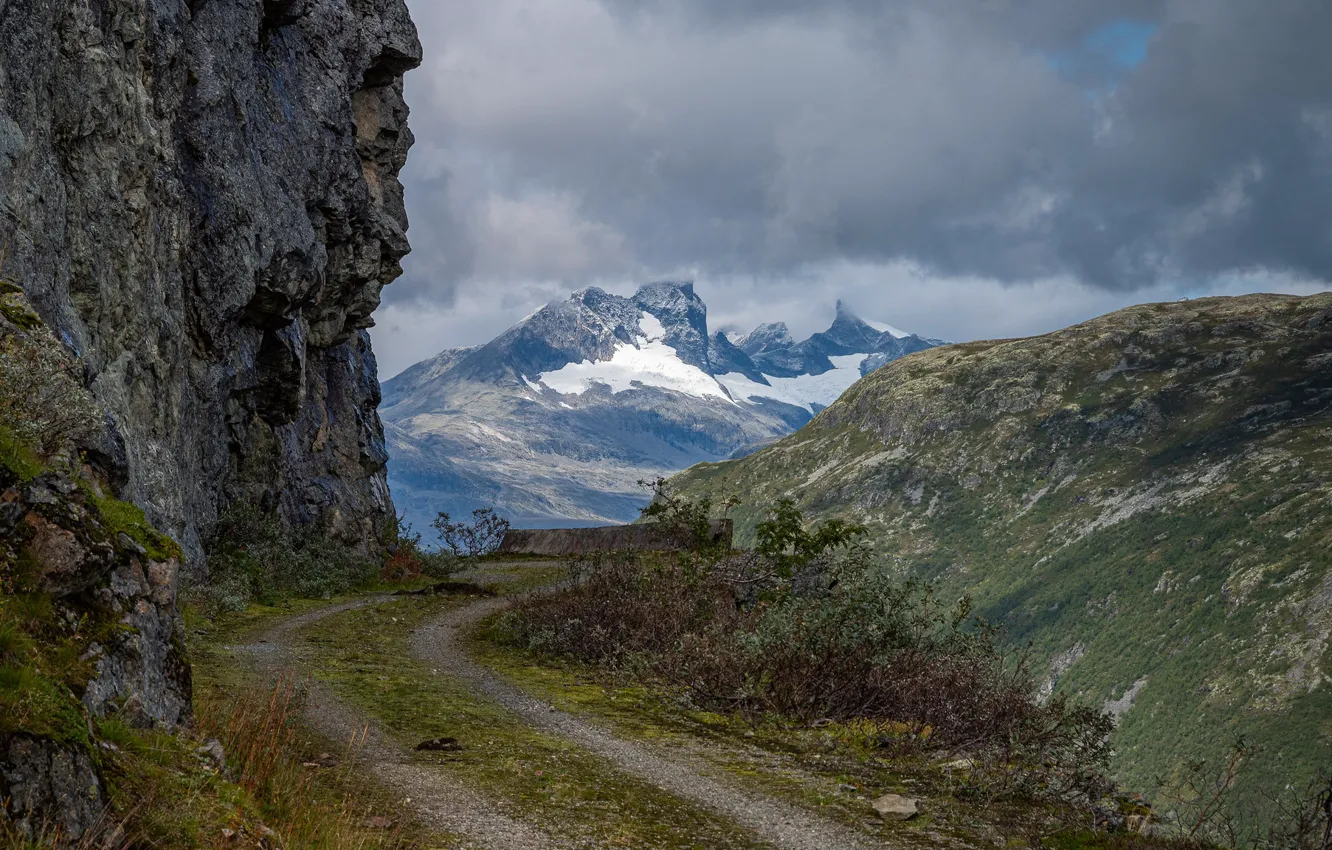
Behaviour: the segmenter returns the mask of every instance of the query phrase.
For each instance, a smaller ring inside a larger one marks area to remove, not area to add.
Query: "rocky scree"
[[[0,273],[21,281],[41,316],[86,364],[89,385],[111,416],[92,453],[108,469],[123,470],[126,496],[183,544],[187,562],[198,560],[202,531],[226,504],[244,498],[277,510],[289,525],[321,524],[326,532],[362,546],[382,534],[394,512],[383,473],[387,458],[379,418],[376,366],[366,331],[382,287],[396,278],[408,248],[402,190],[397,178],[411,143],[401,76],[421,60],[420,46],[403,0],[271,0],[243,4],[141,0],[101,0],[92,4],[42,0],[5,0],[0,12]]]

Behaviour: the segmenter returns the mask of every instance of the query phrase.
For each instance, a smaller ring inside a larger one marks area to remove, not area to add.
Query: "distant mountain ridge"
[[[710,333],[706,306],[689,282],[659,282],[641,287],[632,297],[617,296],[592,286],[546,305],[483,346],[447,350],[409,368],[384,384],[381,409],[390,448],[389,480],[398,505],[418,529],[440,510],[458,514],[492,504],[520,525],[578,525],[633,520],[646,497],[636,481],[739,454],[793,432],[873,367],[941,343],[859,318],[842,302],[829,329],[797,343],[783,325],[763,325],[734,343],[724,332]]]

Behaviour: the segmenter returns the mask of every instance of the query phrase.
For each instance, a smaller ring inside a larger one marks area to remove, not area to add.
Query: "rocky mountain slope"
[[[494,506],[521,525],[597,524],[633,520],[647,497],[636,482],[748,450],[796,430],[859,378],[871,357],[882,362],[938,343],[859,320],[842,304],[830,330],[797,344],[782,326],[767,325],[736,341],[708,329],[706,307],[688,282],[644,285],[631,299],[590,288],[548,305],[482,347],[446,351],[385,383],[382,409],[391,449],[390,482],[401,511],[420,530],[440,511],[462,516],[476,508]]]
[[[95,450],[122,473],[125,493],[197,557],[201,532],[225,504],[242,497],[277,509],[290,524],[320,523],[349,541],[372,540],[394,512],[387,490],[375,362],[366,332],[382,286],[399,275],[407,225],[397,176],[412,140],[402,95],[402,74],[420,61],[420,46],[403,0],[268,0],[262,3],[182,3],[177,0],[101,0],[92,4],[37,0],[7,0],[0,9],[0,270],[22,285],[42,316],[84,360],[92,388],[111,415]]]
[[[814,518],[842,517],[868,524],[873,545],[896,569],[935,581],[946,594],[973,594],[980,614],[1006,624],[1013,642],[1028,643],[1049,685],[1108,708],[1120,718],[1115,738],[1121,779],[1145,793],[1179,779],[1188,761],[1202,759],[1216,772],[1240,735],[1260,749],[1243,766],[1232,810],[1243,817],[1273,811],[1274,801],[1332,760],[1332,293],[1302,298],[1264,295],[1138,306],[1040,338],[958,344],[914,354],[868,376],[796,434],[746,459],[694,467],[674,481],[686,494],[744,498],[736,523],[741,540],[751,534],[760,506],[790,496]]]

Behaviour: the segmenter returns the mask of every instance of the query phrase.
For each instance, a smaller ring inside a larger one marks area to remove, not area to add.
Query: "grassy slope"
[[[1245,772],[1240,797],[1255,807],[1332,759],[1332,690],[1327,683],[1332,606],[1332,295],[1302,299],[1260,296],[1136,307],[1044,338],[959,345],[914,355],[861,381],[806,429],[749,459],[694,468],[675,481],[686,493],[746,497],[737,517],[741,539],[752,532],[757,506],[790,496],[814,518],[838,516],[868,523],[876,548],[900,569],[938,581],[947,592],[973,594],[983,615],[1007,624],[1014,640],[1032,643],[1039,668],[1049,668],[1059,687],[1097,702],[1116,699],[1141,683],[1116,735],[1121,777],[1146,792],[1192,757],[1217,762],[1241,733],[1264,749]]]

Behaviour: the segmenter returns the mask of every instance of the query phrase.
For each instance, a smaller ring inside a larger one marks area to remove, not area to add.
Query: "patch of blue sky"
[[[1130,19],[1118,19],[1102,26],[1086,36],[1074,47],[1045,55],[1046,61],[1059,74],[1084,86],[1090,94],[1112,90],[1121,78],[1146,59],[1150,42],[1159,29],[1157,23]]]
[[[1085,48],[1113,60],[1120,68],[1131,69],[1145,60],[1149,42],[1159,28],[1159,24],[1125,19],[1106,24],[1085,38],[1083,43]]]

